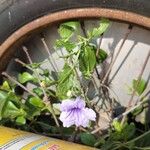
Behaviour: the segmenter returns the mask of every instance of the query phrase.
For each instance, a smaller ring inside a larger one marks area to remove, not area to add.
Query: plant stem
[[[20,60],[17,58],[16,57],[15,61],[28,69],[32,71],[33,71],[33,69]]]
[[[100,39],[99,43],[97,47],[96,54],[96,59],[97,61],[98,57],[101,45],[103,37],[103,33],[100,37]],[[97,67],[96,65],[95,70],[98,78],[100,81],[100,75],[98,71]]]
[[[44,96],[44,97],[48,97],[46,95],[46,92],[44,88],[41,84],[40,76],[39,75],[36,69],[32,69],[35,75],[38,80],[40,86],[41,86]],[[23,49],[28,59],[30,64],[34,64],[33,63],[30,56],[28,52],[28,49],[24,46],[23,45]]]
[[[48,107],[48,109],[52,115],[57,126],[58,127],[60,127],[59,123],[56,116],[54,112],[54,110],[48,97],[46,92],[45,87],[42,86],[41,82],[40,77],[36,69],[33,69],[33,71],[35,74],[38,80],[39,84],[42,89],[44,96],[43,101]],[[31,65],[33,63],[30,56],[28,52],[28,49],[25,47],[23,47],[24,52],[25,52],[28,59]]]
[[[86,32],[85,25],[84,21],[80,21],[81,28],[83,33],[84,37],[87,38],[87,33]],[[102,40],[102,36],[99,43],[99,44],[97,48],[96,54],[96,58],[97,58],[100,48],[100,47]],[[99,75],[97,67],[95,67],[95,70],[98,77],[100,80],[100,75]]]
[[[78,73],[76,68],[74,66],[74,72],[76,77],[79,82],[80,90],[81,88],[81,93],[83,94],[84,98],[86,101],[89,107],[91,107],[90,101],[89,100],[86,96],[84,91],[83,86]]]
[[[57,126],[57,128],[58,126],[60,130],[60,126],[57,118],[54,112],[54,110],[52,106],[50,100],[48,104],[48,109],[49,111],[52,115],[55,122]],[[61,129],[60,132],[61,133],[62,133]]]
[[[32,96],[36,97],[38,96],[29,90],[24,86],[16,80],[9,75],[5,72],[2,72],[2,76],[3,75],[9,79],[9,80],[13,82],[19,86],[27,92],[31,94]]]
[[[41,38],[41,40],[43,44],[45,49],[49,56],[48,60],[49,60],[50,65],[52,65],[52,66],[56,73],[57,72],[58,72],[59,69],[58,69],[57,65],[50,52],[47,44],[44,38],[45,37]],[[52,58],[52,62],[51,60]],[[50,60],[50,58],[51,58],[51,59]],[[54,63],[54,64],[53,65],[53,63]]]
[[[97,134],[95,133],[100,132],[101,136],[102,134],[101,127],[99,127],[97,128],[90,133],[93,134]]]
[[[125,145],[132,143],[140,139],[149,134],[150,134],[150,130],[137,137],[125,143]]]
[[[129,109],[117,117],[112,120],[118,120],[123,117],[126,116],[135,109],[142,105],[144,103],[148,101],[150,101],[149,99],[148,99],[141,101],[140,100],[149,95],[150,94],[150,90],[148,89],[149,90],[145,90],[145,92],[138,98],[138,102],[139,101],[141,102],[138,103],[133,107]]]
[[[138,87],[143,74],[147,64],[150,57],[150,49],[149,52],[142,67],[140,74],[139,74],[137,82],[136,87]],[[134,96],[136,92],[136,90],[135,88],[132,94],[130,101],[129,99],[128,107],[130,107],[132,103]]]

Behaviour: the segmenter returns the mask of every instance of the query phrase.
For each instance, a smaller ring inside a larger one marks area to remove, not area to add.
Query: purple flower
[[[63,123],[64,128],[65,127],[69,127],[73,125],[76,125],[77,127],[81,126],[86,127],[88,126],[90,120],[95,121],[96,117],[96,113],[93,110],[86,107],[85,106],[85,102],[79,97],[78,97],[74,100],[64,100],[60,106],[61,113],[60,115],[60,119]]]

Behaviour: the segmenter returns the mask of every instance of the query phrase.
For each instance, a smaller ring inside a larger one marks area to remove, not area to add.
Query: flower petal
[[[60,106],[60,110],[63,111],[68,111],[74,107],[74,101],[69,99],[65,100],[63,100],[61,105]]]
[[[96,119],[96,114],[93,110],[88,108],[84,108],[84,110],[83,110],[86,117],[87,118],[90,120],[95,121]]]
[[[87,127],[88,126],[89,120],[86,116],[83,110],[79,110],[81,111],[77,111],[74,113],[75,117],[75,124],[78,128],[80,126]]]
[[[69,127],[73,125],[74,123],[75,125],[75,119],[73,113],[74,112],[69,111],[65,111],[60,114],[60,118],[59,118],[63,123],[63,127]]]
[[[85,101],[79,97],[77,97],[75,101],[75,105],[77,109],[78,108],[81,109],[85,107]]]
[[[78,96],[75,100],[71,99],[63,100],[61,105],[60,106],[60,110],[63,111],[68,111],[72,109],[77,108],[81,109],[85,107],[85,103],[84,100],[83,100],[79,97]]]

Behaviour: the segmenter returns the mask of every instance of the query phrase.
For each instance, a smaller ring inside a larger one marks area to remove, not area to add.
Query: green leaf
[[[136,91],[139,96],[143,93],[146,88],[147,84],[145,80],[143,79],[142,79],[139,81],[134,79],[132,85],[133,83],[133,89]]]
[[[85,78],[90,78],[90,77],[93,72],[96,65],[96,58],[95,51],[95,47],[88,45],[87,46],[83,46],[82,45],[80,54],[79,59],[79,68],[82,73],[83,74]]]
[[[43,92],[41,88],[37,87],[38,88],[34,88],[33,91],[36,95],[37,94],[40,98],[43,94]]]
[[[131,124],[126,124],[124,128],[123,127],[122,135],[124,136],[124,140],[128,140],[132,138],[134,137],[132,136],[134,136],[136,131],[136,127],[135,127],[134,123],[129,123]]]
[[[51,76],[50,75],[50,73],[48,69],[44,69],[43,72],[43,74],[41,74],[47,77]]]
[[[90,38],[94,38],[99,36],[105,32],[108,28],[110,24],[110,21],[107,19],[102,19],[100,22],[100,24],[98,28],[94,28],[92,31],[88,31],[88,37]]]
[[[73,33],[77,28],[79,24],[78,22],[71,21],[69,22],[68,22],[61,24],[58,31],[61,37],[62,38],[64,38],[67,39],[65,38],[69,39],[73,34]]]
[[[20,106],[21,102],[21,97],[16,95],[13,91],[10,91],[8,94],[7,100],[8,99],[10,101],[11,101],[17,105],[18,106]]]
[[[96,142],[96,138],[94,137],[95,136],[89,133],[82,133],[80,134],[81,142],[84,144],[90,146],[94,146],[94,145]]]
[[[0,120],[1,120],[3,112],[4,112],[4,108],[7,102],[7,98],[8,94],[6,92],[2,91],[0,91]]]
[[[35,82],[36,80],[34,76],[27,72],[23,72],[25,73],[19,74],[18,78],[19,82],[23,84],[24,83],[29,82],[27,81],[31,81]]]
[[[114,120],[112,124],[115,130],[115,131],[120,132],[123,130],[123,127],[119,121]]]
[[[133,110],[132,115],[135,116],[139,115],[143,110],[143,105],[142,105],[137,108]]]
[[[58,83],[56,91],[57,96],[61,99],[63,100],[64,99],[68,98],[67,93],[67,92],[73,88],[75,83],[74,77],[74,73],[72,68],[67,64],[65,64],[63,69],[61,73],[60,71]]]
[[[28,108],[26,105],[26,109],[27,117],[26,118],[30,119],[28,120],[33,120],[34,118],[35,117],[40,116],[41,112],[41,109],[36,107],[33,107],[33,104],[32,106],[28,106]]]
[[[97,62],[100,63],[104,63],[102,62],[106,60],[104,59],[106,59],[108,55],[107,54],[104,50],[100,49],[97,57]]]
[[[115,131],[111,132],[109,138],[115,141],[121,141],[119,140],[126,141],[130,139],[133,138],[133,137],[135,134],[136,129],[134,123],[130,123],[129,125],[126,121],[123,125],[118,121],[113,121],[113,124],[112,124],[114,128]]]
[[[26,124],[26,119],[22,116],[20,116],[16,118],[16,122],[18,125],[22,125]]]
[[[145,147],[150,147],[150,141],[149,143],[150,135],[150,130],[149,130],[145,132],[141,135],[134,139],[128,142],[131,143],[133,140],[133,144],[134,142],[136,146],[142,148],[144,149],[142,150],[144,150]]]
[[[62,24],[61,25],[72,28],[74,30],[78,29],[76,28],[79,27],[79,22],[77,21],[68,21],[70,22],[66,22]]]
[[[7,103],[7,107],[6,105],[4,112],[3,113],[3,118],[8,118],[12,119],[18,116],[25,115],[26,115],[25,111],[21,108],[20,109],[16,107],[14,103],[10,101],[8,101]]]
[[[10,91],[11,89],[8,82],[6,81],[4,81],[2,85],[1,87],[0,85],[0,89],[7,91]]]
[[[40,67],[43,62],[39,63],[26,64],[28,65],[26,66],[32,67],[30,68],[36,69]]]
[[[66,41],[62,39],[58,40],[57,39],[55,45],[56,47],[57,48],[63,48],[64,47],[68,52],[72,52],[72,50],[76,47],[75,43],[68,41]]]
[[[41,85],[42,83],[44,87],[48,87],[56,84],[56,81],[53,80],[48,77],[45,77],[43,81],[42,79]]]
[[[119,150],[123,150],[121,149],[116,149],[118,145],[121,145],[122,143],[118,141],[107,140],[103,146],[102,144],[101,150],[110,150],[114,149]]]
[[[45,106],[42,100],[43,99],[41,99],[37,97],[32,97],[29,99],[29,103],[36,107],[43,108]]]

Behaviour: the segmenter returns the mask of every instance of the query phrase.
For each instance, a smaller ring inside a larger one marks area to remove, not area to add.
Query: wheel
[[[0,28],[0,43],[1,43],[11,34],[16,30],[22,26],[35,19],[48,14],[60,11],[73,9],[88,8],[93,10],[93,8],[97,8],[94,13],[93,14],[91,10],[91,16],[99,17],[101,13],[101,15],[107,15],[107,17],[123,20],[136,23],[145,26],[149,27],[149,23],[145,24],[145,20],[144,16],[149,18],[150,14],[150,2],[147,0],[140,1],[140,0],[133,1],[117,0],[92,0],[94,1],[87,0],[83,1],[79,0],[73,1],[65,0],[61,1],[57,0],[45,0],[43,4],[43,0],[30,0],[32,1],[24,0],[1,0],[0,3],[0,23],[1,21]],[[125,16],[122,15],[126,13],[124,12],[132,13],[130,14],[134,13],[133,16],[134,18],[129,18],[129,14],[125,14],[127,15]],[[138,16],[143,16],[144,20],[143,19],[142,22],[140,18],[136,18],[135,14],[140,15]],[[108,14],[104,14],[106,8],[108,12]],[[102,12],[98,11],[98,13],[96,10],[99,8]],[[85,16],[85,12],[83,15],[79,14],[81,15],[79,16]],[[111,10],[113,12],[109,12]]]
[[[0,41],[1,45],[0,50],[0,60],[1,58],[0,67],[2,69],[4,69],[7,62],[6,60],[9,60],[8,48],[12,46],[15,42],[19,40],[28,33],[38,28],[40,28],[50,23],[62,20],[75,18],[92,17],[98,18],[101,17],[105,17],[133,23],[149,28],[150,26],[150,22],[149,18],[150,14],[150,0],[144,0],[142,1],[138,0],[134,1],[118,0],[92,0],[94,1],[86,0],[83,1],[79,0],[65,0],[61,1],[57,0],[44,0],[46,1],[38,0],[1,0],[0,3]],[[3,59],[6,57],[7,52],[7,59]]]
[[[131,1],[121,0],[83,0],[85,1],[77,0],[43,0],[22,0],[1,0],[0,3],[0,44],[1,42],[0,51],[0,72],[6,69],[17,70],[16,66],[11,64],[10,60],[20,53],[18,57],[22,57],[24,54],[21,52],[20,45],[27,45],[30,47],[33,60],[38,61],[42,60],[48,56],[46,54],[42,59],[42,51],[33,49],[33,44],[37,43],[36,48],[39,49],[41,48],[39,40],[36,36],[42,32],[46,33],[46,38],[48,39],[50,32],[55,37],[56,30],[59,23],[68,20],[74,20],[78,19],[85,20],[87,29],[89,25],[95,24],[90,19],[98,19],[102,17],[111,19],[113,22],[113,24],[110,32],[104,36],[104,41],[107,45],[102,43],[102,47],[109,49],[114,49],[120,44],[120,40],[124,38],[125,32],[126,34],[128,28],[128,24],[135,25],[132,35],[128,36],[128,40],[125,47],[113,69],[111,75],[113,82],[113,88],[117,93],[122,100],[122,102],[125,106],[128,103],[125,101],[127,98],[123,92],[117,92],[124,87],[117,86],[121,81],[124,83],[129,80],[138,73],[137,65],[142,64],[149,50],[149,41],[150,33],[149,35],[150,23],[150,0],[136,0]],[[118,69],[123,61],[125,61],[128,56],[133,48],[135,49],[137,48],[138,53],[134,52],[133,56],[135,56],[133,60],[132,57],[129,58],[131,62],[124,67],[118,74]],[[127,74],[123,79],[124,73],[130,68],[134,68],[132,72]],[[149,75],[149,69],[147,66],[146,79]],[[117,31],[117,34],[113,42],[112,38]],[[52,44],[55,39],[51,39]],[[141,62],[136,63],[137,59]],[[50,47],[53,45],[49,44],[47,45]],[[144,51],[139,50],[144,48]],[[50,26],[53,29],[49,29]],[[113,44],[110,47],[109,44]],[[129,74],[130,78],[127,78]],[[136,44],[140,43],[141,45]],[[138,59],[142,57],[142,59]],[[130,76],[132,73],[132,77]]]

